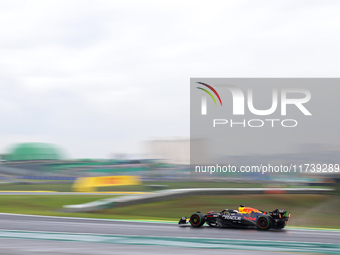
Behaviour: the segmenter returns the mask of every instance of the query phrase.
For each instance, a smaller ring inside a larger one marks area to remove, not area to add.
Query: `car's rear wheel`
[[[200,213],[195,213],[191,215],[190,220],[190,224],[194,227],[199,227],[203,226],[203,225],[205,222],[204,216]]]
[[[270,222],[271,222],[268,216],[262,216],[258,217],[258,218],[256,222],[257,226],[258,229],[262,230],[266,230],[270,228]]]

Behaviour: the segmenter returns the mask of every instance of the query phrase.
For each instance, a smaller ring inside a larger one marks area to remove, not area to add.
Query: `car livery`
[[[190,223],[194,227],[202,227],[205,223],[211,227],[244,228],[256,228],[261,230],[276,229],[281,229],[285,227],[290,217],[290,213],[284,209],[277,209],[268,213],[254,208],[249,207],[245,207],[241,205],[238,210],[226,209],[218,213],[211,211],[204,215],[198,211],[198,212],[192,214],[190,218],[182,217],[179,222],[180,225],[184,225]]]

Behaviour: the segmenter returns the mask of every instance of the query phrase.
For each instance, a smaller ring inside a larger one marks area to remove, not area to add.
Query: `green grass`
[[[298,195],[276,194],[269,194],[267,195],[211,196],[200,196],[181,198],[158,202],[107,209],[100,212],[92,213],[71,213],[59,212],[63,205],[78,204],[106,198],[114,196],[98,196],[94,195],[88,196],[73,195],[67,196],[61,195],[55,196],[37,195],[33,196],[29,195],[4,195],[0,196],[0,212],[26,214],[57,216],[100,218],[114,219],[155,220],[165,220],[178,221],[181,216],[189,216],[198,210],[205,213],[211,210],[218,212],[225,208],[236,209],[241,204],[267,211],[273,210],[277,208],[286,209],[290,211],[292,215],[288,225],[293,226],[313,227],[340,228],[340,199],[338,196],[326,195]]]
[[[231,196],[201,196],[176,199],[161,202],[144,204],[118,208],[109,209],[103,212],[110,215],[123,216],[127,218],[133,218],[137,211],[139,218],[150,218],[157,219],[178,220],[183,216],[189,216],[197,210],[205,213],[211,210],[218,212],[225,208],[233,209],[237,209],[240,204],[260,209],[268,212],[277,208],[289,210],[292,214],[289,225],[309,227],[317,227],[340,228],[340,201],[339,197],[328,195],[301,195],[273,194],[271,195],[253,195]]]
[[[7,183],[9,184],[0,184],[0,191],[4,190],[9,191],[50,191],[67,192],[71,192],[72,190],[72,184],[64,183],[59,183],[61,184],[56,183],[46,184],[11,184]]]
[[[240,187],[247,188],[251,188],[262,187],[262,184],[250,184],[228,183],[202,182],[169,182],[165,183],[153,182],[147,182],[142,185],[124,186],[116,186],[104,187],[98,188],[98,191],[154,191],[156,190],[149,185],[165,185],[165,188],[169,189],[186,188],[236,188]],[[72,183],[64,183],[38,184],[20,184],[4,183],[0,185],[0,190],[15,191],[49,191],[68,192],[72,192]]]
[[[262,187],[262,185],[260,184],[249,184],[231,183],[227,183],[205,182],[165,182],[167,183],[159,182],[147,182],[142,185],[129,186],[103,187],[98,189],[98,191],[154,191],[156,190],[150,186],[153,185],[164,185],[164,188],[169,189],[193,188],[236,188],[240,187],[245,188],[249,188]]]
[[[56,211],[61,209],[63,205],[74,204],[79,204],[101,199],[110,198],[114,196],[96,195],[33,195],[0,195],[0,213],[7,213],[30,214],[37,215],[60,216],[87,217],[91,217],[91,214],[84,216],[84,214],[77,214],[63,213]],[[96,217],[94,214],[92,217]]]

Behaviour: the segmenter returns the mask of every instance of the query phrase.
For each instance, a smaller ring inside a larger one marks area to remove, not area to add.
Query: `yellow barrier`
[[[72,187],[73,191],[78,192],[93,192],[97,191],[97,187],[115,186],[132,185],[140,185],[141,183],[139,176],[103,176],[101,177],[86,177],[78,178],[74,183]]]

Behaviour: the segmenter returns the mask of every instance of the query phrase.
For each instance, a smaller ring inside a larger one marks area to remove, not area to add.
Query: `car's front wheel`
[[[205,222],[204,216],[200,213],[195,213],[191,215],[190,220],[190,224],[194,227],[199,227],[203,226],[203,225]]]

